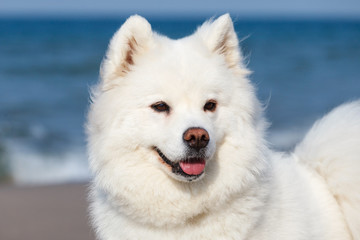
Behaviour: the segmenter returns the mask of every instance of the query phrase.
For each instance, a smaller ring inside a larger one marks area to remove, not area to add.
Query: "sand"
[[[46,186],[36,187],[28,187],[0,186],[0,240],[91,240],[95,239],[94,234],[89,225],[87,210],[86,194],[87,188],[86,184],[71,184],[67,185]]]

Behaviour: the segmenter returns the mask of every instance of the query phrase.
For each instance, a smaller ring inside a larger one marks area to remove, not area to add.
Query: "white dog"
[[[206,22],[191,36],[178,40],[172,40],[153,32],[149,23],[141,16],[133,16],[129,18],[111,40],[107,54],[101,68],[101,80],[92,93],[92,101],[87,123],[89,159],[94,176],[91,194],[91,215],[99,239],[111,240],[120,239],[214,239],[328,240],[360,239],[360,101],[352,102],[337,108],[317,123],[291,154],[276,153],[269,150],[264,139],[267,124],[263,117],[262,108],[248,79],[249,71],[244,64],[238,45],[238,40],[229,15],[224,15],[213,21]]]

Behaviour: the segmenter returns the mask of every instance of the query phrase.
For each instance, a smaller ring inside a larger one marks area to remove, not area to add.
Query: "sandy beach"
[[[69,184],[67,185],[44,186],[34,187],[18,187],[5,185],[5,186],[0,185],[0,239],[5,240],[91,240],[95,239],[94,234],[89,225],[87,210],[86,194],[87,188],[86,184]]]

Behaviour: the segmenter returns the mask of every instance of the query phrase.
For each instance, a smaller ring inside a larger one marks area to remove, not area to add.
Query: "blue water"
[[[74,181],[81,181],[90,177],[87,168],[83,127],[88,101],[88,88],[98,80],[98,70],[109,40],[118,27],[123,23],[124,19],[91,20],[87,19],[76,20],[24,19],[0,19],[0,179],[5,177],[19,184],[32,184]],[[237,19],[235,24],[249,68],[254,71],[251,78],[257,87],[259,98],[268,104],[267,116],[272,124],[270,129],[269,138],[275,149],[291,149],[314,120],[332,108],[346,101],[360,98],[360,21],[285,21],[245,20]],[[166,20],[156,20],[151,21],[154,30],[174,38],[178,38],[191,34],[204,19]]]

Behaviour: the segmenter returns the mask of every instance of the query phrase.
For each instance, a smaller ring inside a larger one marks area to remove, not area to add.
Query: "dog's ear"
[[[229,14],[224,14],[218,18],[213,21],[207,21],[198,29],[196,33],[210,50],[211,51],[217,54],[223,55],[229,68],[236,68],[242,65],[242,56],[238,44],[238,39],[236,33],[234,29],[233,23]]]
[[[138,15],[134,15],[127,19],[126,21],[114,35],[110,42],[105,59],[103,61],[101,68],[100,73],[104,89],[111,87],[114,79],[124,77],[129,72],[136,61],[136,56],[137,56],[147,50],[151,44],[153,37],[151,26],[146,19]]]

